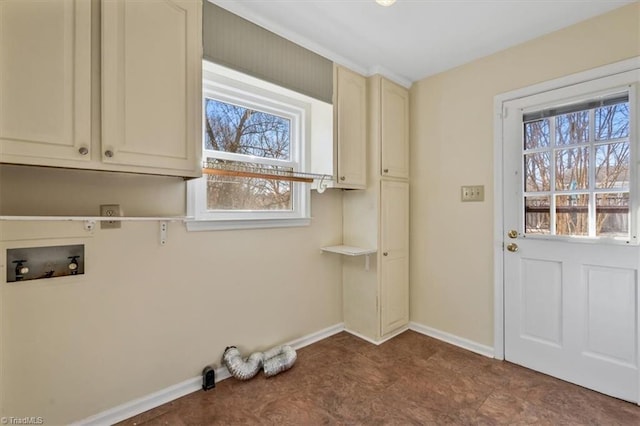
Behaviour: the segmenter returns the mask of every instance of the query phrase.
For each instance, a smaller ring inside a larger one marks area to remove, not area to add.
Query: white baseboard
[[[345,328],[344,331],[377,346],[395,337],[409,329],[409,327],[402,327],[379,341],[374,340],[362,334],[352,330]]]
[[[286,344],[297,350],[329,337],[345,330],[344,323],[340,323],[335,325],[299,338],[292,341]]]
[[[198,376],[137,399],[104,411],[88,418],[72,423],[72,426],[94,426],[116,423],[152,409],[186,395],[202,389],[202,377]],[[344,324],[340,323],[335,325],[299,338],[285,344],[290,346],[297,350],[338,333],[344,331]],[[222,366],[215,369],[216,383],[231,377],[226,367]]]
[[[428,336],[476,353],[487,357],[494,358],[494,348],[489,346],[485,345],[442,331],[420,324],[414,322],[410,322],[409,329]]]

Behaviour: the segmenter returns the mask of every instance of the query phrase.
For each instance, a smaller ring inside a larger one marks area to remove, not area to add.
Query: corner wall
[[[493,118],[493,97],[498,94],[640,55],[640,4],[634,3],[611,12],[415,83],[411,90],[411,294],[411,321],[485,345],[493,346],[493,212],[494,198],[500,194],[493,194]],[[485,202],[460,203],[460,189],[461,185],[485,185]]]

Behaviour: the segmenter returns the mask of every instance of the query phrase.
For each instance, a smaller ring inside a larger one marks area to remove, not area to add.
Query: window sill
[[[187,231],[214,231],[229,230],[250,229],[273,228],[296,227],[309,226],[311,222],[311,218],[294,218],[290,219],[264,219],[242,220],[189,220],[185,221]]]

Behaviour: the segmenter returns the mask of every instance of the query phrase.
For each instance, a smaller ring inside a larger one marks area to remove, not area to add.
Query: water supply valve
[[[25,275],[29,272],[29,268],[23,264],[27,261],[23,259],[19,260],[16,260],[12,263],[16,263],[15,272],[15,280],[18,281],[24,279],[24,275]]]
[[[67,259],[71,259],[69,264],[68,265],[68,269],[70,270],[70,274],[73,275],[77,275],[78,273],[78,269],[79,265],[77,260],[79,256],[75,255],[77,256],[71,256]]]

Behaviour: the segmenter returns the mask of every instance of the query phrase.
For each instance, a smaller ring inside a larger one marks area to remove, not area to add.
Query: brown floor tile
[[[291,370],[268,379],[261,374],[249,381],[223,380],[212,392],[199,391],[127,420],[120,424],[149,426],[164,425],[189,426],[210,425],[535,425],[640,425],[640,407],[550,377],[507,362],[493,360],[408,330],[378,347],[346,333],[337,334],[298,351],[298,360]]]

